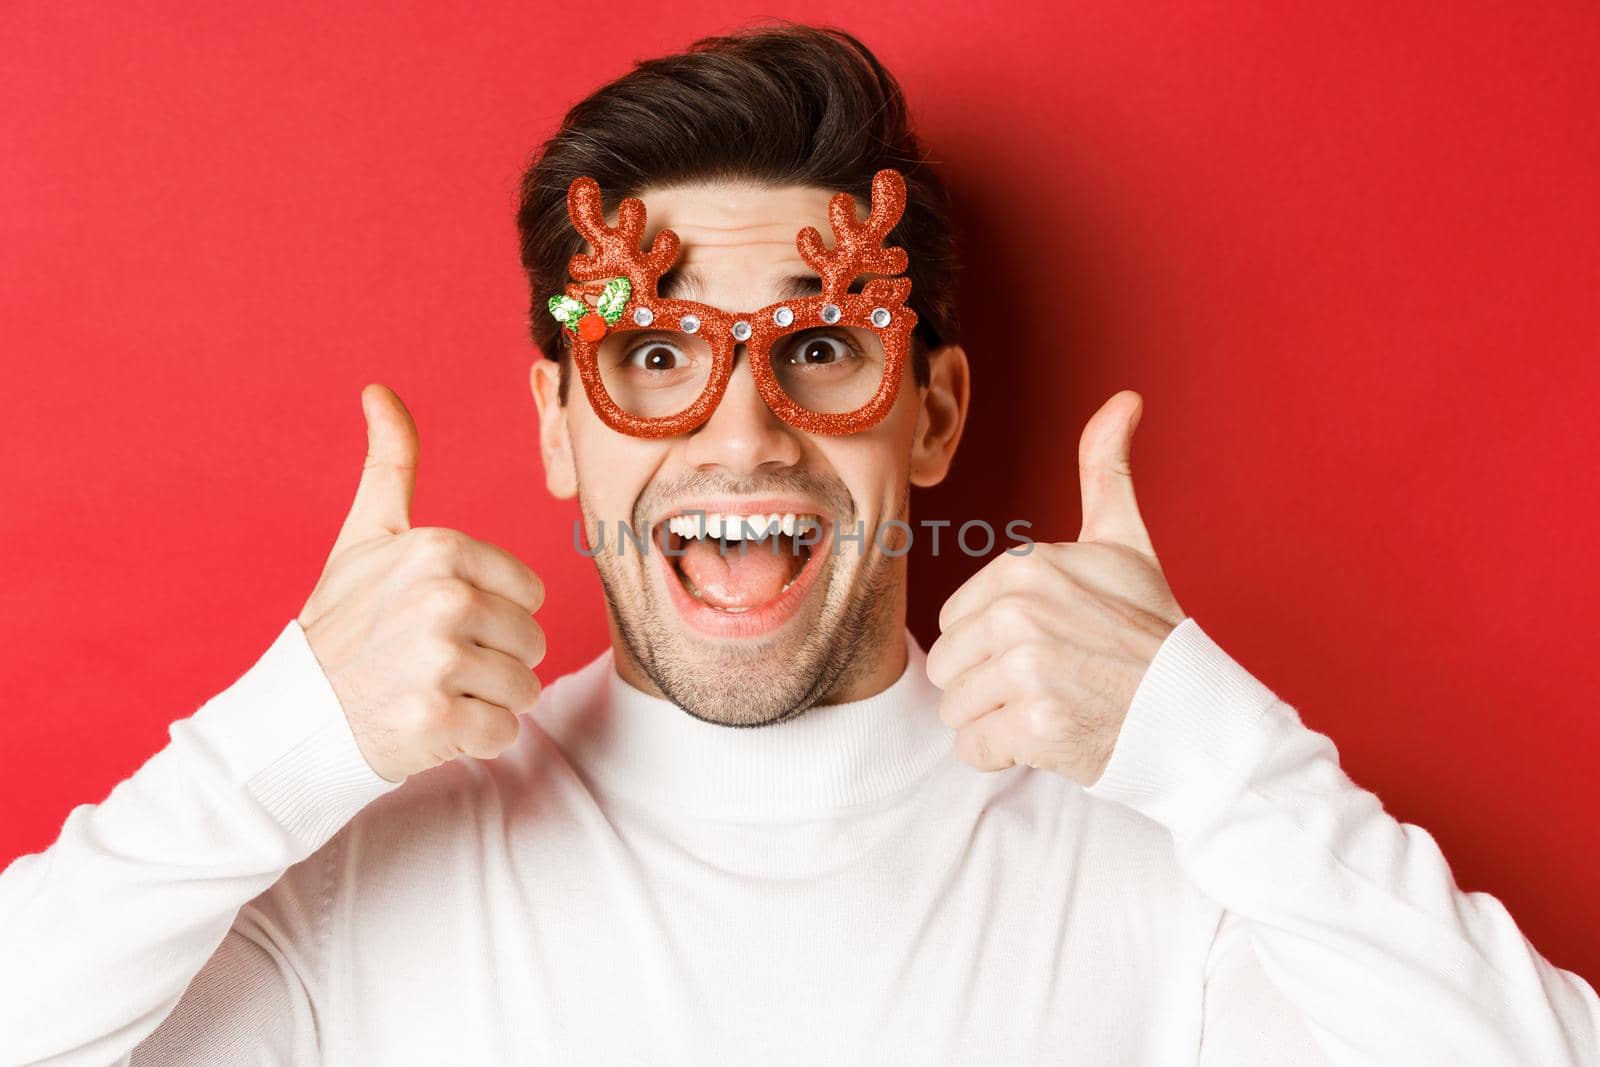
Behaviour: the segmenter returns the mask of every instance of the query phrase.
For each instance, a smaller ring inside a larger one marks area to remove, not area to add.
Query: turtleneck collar
[[[786,721],[755,728],[724,727],[695,718],[670,701],[644,693],[621,679],[609,649],[568,679],[544,724],[573,762],[602,789],[645,804],[666,805],[698,815],[739,819],[790,818],[819,815],[883,798],[924,777],[953,747],[954,734],[938,717],[939,690],[926,678],[926,655],[907,630],[907,666],[898,679],[883,691],[857,702],[814,706]]]

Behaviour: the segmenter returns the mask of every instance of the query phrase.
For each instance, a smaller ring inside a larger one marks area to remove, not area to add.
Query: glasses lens
[[[676,331],[652,330],[625,330],[612,332],[602,339],[596,353],[601,379],[609,396],[624,411],[639,417],[657,418],[675,415],[692,405],[705,389],[713,363],[711,346],[700,336]]]
[[[821,414],[842,414],[858,410],[875,395],[884,374],[885,352],[879,334],[864,328],[833,326],[806,330],[774,340],[769,358],[776,379],[790,399],[805,409]]]

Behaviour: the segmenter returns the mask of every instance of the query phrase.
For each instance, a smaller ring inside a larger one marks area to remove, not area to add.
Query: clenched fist
[[[376,773],[393,782],[461,755],[490,759],[509,747],[519,735],[518,715],[531,709],[541,688],[531,669],[545,656],[545,636],[531,616],[544,599],[541,580],[511,553],[448,528],[410,526],[418,443],[414,422],[397,396],[384,386],[370,384],[361,395],[367,425],[368,453],[355,498],[320,578],[298,619],[342,706],[363,756]]]
[[[1061,773],[1088,787],[1098,779],[1109,759],[1137,687],[1166,636],[1185,618],[1164,577],[1136,503],[1130,465],[1131,441],[1143,405],[1139,394],[1126,389],[1110,398],[1085,426],[1078,451],[1084,522],[1077,542],[1036,544],[1028,555],[1003,555],[991,561],[952,595],[940,612],[941,635],[928,652],[927,674],[943,691],[940,718],[955,731],[957,756],[981,770],[1000,770],[1020,763]]]

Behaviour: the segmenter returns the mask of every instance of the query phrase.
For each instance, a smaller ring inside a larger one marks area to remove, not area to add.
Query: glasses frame
[[[701,394],[682,411],[668,416],[639,416],[617,405],[606,388],[598,360],[602,339],[572,338],[572,354],[591,405],[608,427],[631,436],[655,438],[686,434],[702,426],[720,404],[735,366],[741,345],[761,398],[780,419],[802,431],[833,435],[860,433],[881,421],[896,400],[917,316],[901,302],[880,302],[885,293],[864,291],[839,297],[816,295],[770,304],[753,312],[731,313],[699,302],[657,298],[631,299],[622,320],[609,328],[606,334],[671,330],[703,338],[711,348],[712,364]],[[878,337],[884,353],[882,376],[873,395],[861,406],[849,412],[817,412],[801,405],[785,391],[770,363],[772,346],[784,338],[812,329],[850,327],[866,329]],[[632,316],[639,306],[649,311],[649,322],[639,325]],[[775,317],[784,308],[794,316],[788,326],[780,325]],[[889,322],[881,327],[872,320],[874,312],[888,312]],[[749,326],[749,335],[741,342],[733,330],[742,323]],[[835,307],[840,313],[832,323],[823,319],[824,309]],[[683,319],[691,316],[698,326],[692,331],[683,328]]]
[[[728,312],[700,302],[657,297],[656,282],[677,258],[680,240],[671,228],[658,231],[647,254],[639,249],[645,221],[644,204],[635,196],[620,200],[616,227],[605,225],[598,184],[590,177],[575,178],[568,191],[568,209],[575,226],[596,251],[573,255],[568,271],[577,281],[566,287],[567,296],[585,304],[613,277],[627,277],[632,285],[620,312],[602,321],[592,310],[583,316],[596,335],[591,337],[568,321],[564,332],[590,404],[607,427],[634,437],[657,438],[684,435],[702,426],[720,404],[735,367],[738,347],[743,346],[759,395],[782,421],[802,431],[839,436],[862,432],[882,421],[897,397],[918,315],[905,304],[911,288],[904,249],[881,244],[904,210],[905,182],[897,171],[885,168],[874,175],[870,217],[861,223],[849,193],[835,193],[828,207],[836,248],[826,250],[815,227],[802,227],[795,241],[803,259],[818,272],[823,292],[770,304],[751,312]],[[712,350],[712,366],[701,394],[683,410],[668,416],[639,416],[618,405],[607,390],[599,364],[599,348],[610,334],[652,330],[678,331],[705,338]],[[816,412],[802,406],[785,392],[770,364],[771,346],[784,337],[821,327],[854,327],[873,331],[881,340],[884,353],[883,375],[873,396],[852,412]],[[859,274],[895,275],[869,278],[858,293],[848,289]],[[786,326],[776,320],[781,308],[794,314]],[[692,315],[696,329],[683,330],[683,320]],[[839,311],[833,322],[823,318],[831,307]],[[749,331],[742,341],[734,330]]]

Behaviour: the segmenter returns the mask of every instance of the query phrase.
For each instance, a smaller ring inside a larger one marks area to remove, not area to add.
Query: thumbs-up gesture
[[[1019,763],[1062,773],[1086,786],[1095,783],[1108,761],[1138,685],[1166,636],[1185,618],[1164,577],[1137,506],[1130,469],[1131,440],[1142,409],[1140,394],[1127,389],[1112,396],[1086,424],[1078,452],[1084,523],[1077,542],[1036,544],[1026,555],[1003,555],[991,561],[952,595],[940,612],[941,635],[928,652],[927,674],[943,691],[940,718],[955,731],[957,756],[981,770],[1001,770]]]
[[[518,715],[531,709],[541,685],[530,669],[543,659],[546,640],[531,615],[543,601],[543,584],[529,568],[506,551],[448,528],[409,525],[419,447],[414,422],[396,394],[376,383],[361,393],[367,427],[368,452],[356,495],[321,576],[298,620],[341,704],[363,756],[376,773],[392,782],[462,755],[491,759],[511,745],[519,734]]]

